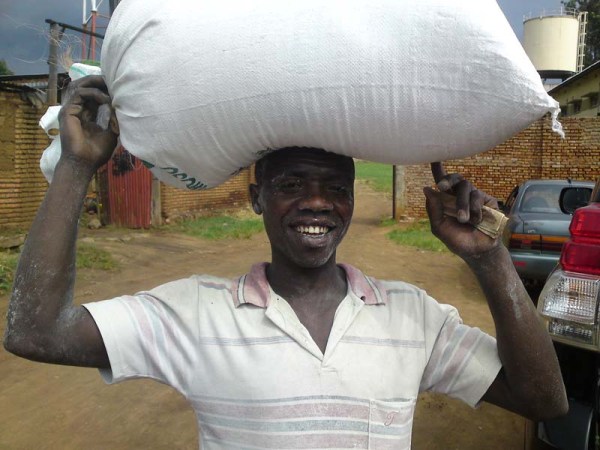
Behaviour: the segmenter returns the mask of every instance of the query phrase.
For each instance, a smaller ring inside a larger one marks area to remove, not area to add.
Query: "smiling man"
[[[271,288],[288,302],[321,351],[325,352],[336,309],[347,292],[346,272],[336,264],[336,250],[348,230],[352,216],[354,203],[353,187],[354,181],[354,164],[352,159],[316,149],[292,149],[281,150],[265,157],[256,164],[257,185],[250,186],[251,199],[254,211],[258,214],[263,214],[265,227],[271,245],[272,259],[266,271]]]
[[[457,195],[458,220],[445,215],[438,190],[424,189],[433,232],[473,270],[486,296],[495,322],[497,339],[462,324],[454,307],[440,304],[418,288],[400,281],[381,281],[368,276],[356,268],[336,262],[336,250],[350,225],[353,209],[354,166],[352,159],[317,149],[283,149],[265,156],[256,166],[257,184],[250,187],[253,210],[263,216],[273,255],[270,262],[256,264],[247,274],[232,280],[203,275],[175,281],[148,291],[81,306],[72,304],[77,223],[87,186],[96,170],[110,158],[117,137],[113,130],[102,130],[93,123],[98,105],[110,103],[102,78],[92,77],[71,84],[68,101],[61,113],[62,155],[45,199],[32,226],[20,262],[11,299],[5,343],[8,351],[33,360],[98,368],[109,383],[145,376],[173,386],[187,398],[197,414],[202,449],[317,448],[410,449],[412,418],[418,393],[427,390],[445,393],[475,406],[483,399],[532,418],[551,417],[565,413],[567,403],[553,347],[513,267],[506,248],[472,227],[481,220],[483,204],[494,206],[494,200],[457,175],[446,175],[439,163],[431,166],[439,189]]]

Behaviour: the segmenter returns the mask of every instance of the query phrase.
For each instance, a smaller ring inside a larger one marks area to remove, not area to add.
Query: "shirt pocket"
[[[374,400],[370,400],[369,425],[369,442],[368,449],[373,450],[409,450],[411,445],[412,425],[416,402],[416,398],[412,399],[390,401]]]

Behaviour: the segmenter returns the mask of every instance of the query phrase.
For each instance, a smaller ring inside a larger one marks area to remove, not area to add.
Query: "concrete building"
[[[560,84],[550,90],[548,93],[560,103],[562,112],[562,117],[572,117],[587,118],[600,116],[600,104],[599,100],[600,88],[600,60],[580,72],[570,77]]]

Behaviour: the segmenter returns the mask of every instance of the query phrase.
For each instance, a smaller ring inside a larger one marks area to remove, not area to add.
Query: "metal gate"
[[[152,194],[152,174],[139,159],[127,152],[123,147],[119,147],[116,151],[106,167],[104,176],[100,175],[106,184],[103,199],[105,206],[108,210],[106,216],[109,223],[119,226],[130,228],[149,228],[151,224]]]

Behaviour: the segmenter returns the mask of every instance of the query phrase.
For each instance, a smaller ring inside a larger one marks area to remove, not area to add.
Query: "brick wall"
[[[494,149],[465,159],[448,161],[444,164],[448,172],[457,172],[462,174],[480,188],[501,200],[506,198],[514,186],[528,179],[547,178],[570,178],[580,180],[594,180],[600,176],[600,118],[562,118],[562,122],[566,136],[564,140],[552,132],[550,120],[546,117],[536,122],[528,128]],[[407,166],[405,175],[407,209],[403,214],[413,217],[426,217],[422,186],[434,184],[428,165]]]
[[[253,169],[246,169],[222,185],[211,189],[198,191],[188,191],[161,184],[161,202],[162,216],[165,218],[174,218],[192,213],[203,213],[215,209],[245,206],[249,205],[248,187],[249,183],[253,181]]]
[[[11,228],[24,229],[28,228],[47,189],[47,184],[39,168],[39,162],[42,152],[49,145],[49,140],[43,130],[38,125],[38,121],[44,112],[32,106],[28,101],[22,99],[19,93],[0,91],[0,228]]]
[[[600,176],[600,118],[571,118],[563,120],[567,139],[563,140],[552,133],[549,127],[545,127],[543,137],[541,178],[567,178],[586,180],[594,180]]]

